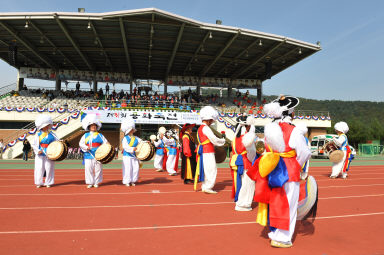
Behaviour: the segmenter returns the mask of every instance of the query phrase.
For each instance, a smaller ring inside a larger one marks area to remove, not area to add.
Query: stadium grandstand
[[[76,12],[72,13],[49,12],[25,13],[0,13],[0,58],[18,70],[16,82],[0,88],[0,137],[5,143],[3,158],[15,158],[21,155],[22,141],[30,139],[36,131],[33,121],[42,112],[52,115],[55,123],[53,128],[59,137],[68,141],[72,151],[78,151],[78,142],[83,133],[81,129],[81,116],[89,112],[99,111],[103,122],[103,133],[112,144],[118,147],[121,140],[118,123],[127,116],[131,116],[138,122],[139,136],[146,138],[157,132],[158,127],[163,125],[176,128],[187,121],[198,123],[198,110],[205,105],[213,105],[219,110],[220,116],[215,128],[218,132],[225,133],[229,138],[233,137],[236,116],[243,114],[254,114],[260,133],[263,126],[271,120],[263,114],[263,106],[267,101],[262,94],[263,82],[320,50],[320,43],[313,44],[282,36],[241,28],[222,25],[219,20],[214,24],[205,23],[153,8],[103,13]],[[297,114],[295,121],[307,123],[310,136],[321,134],[331,125],[329,112],[302,111]],[[27,79],[32,79],[52,82],[52,86],[33,87],[27,86]],[[240,93],[240,89],[256,90],[258,94]],[[176,88],[176,92],[168,93],[169,86]],[[88,83],[89,87],[81,87],[80,83]],[[68,84],[75,84],[74,88],[68,89]],[[114,89],[119,84],[123,89]]]

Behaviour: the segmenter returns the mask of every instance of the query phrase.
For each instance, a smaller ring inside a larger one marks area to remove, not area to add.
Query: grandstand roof
[[[321,46],[286,37],[247,29],[201,22],[154,8],[101,13],[56,12],[0,13],[0,58],[17,68],[21,66],[60,69],[67,69],[88,71],[119,72],[129,73],[135,79],[148,79],[165,80],[169,75],[180,76],[215,77],[237,79],[253,79],[266,80],[269,67],[272,76],[320,50]],[[18,63],[12,63],[9,58],[9,47],[14,39],[18,47]]]

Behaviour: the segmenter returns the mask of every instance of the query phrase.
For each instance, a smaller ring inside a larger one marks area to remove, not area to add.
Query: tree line
[[[300,104],[298,109],[305,110],[328,111],[330,115],[332,123],[332,128],[327,128],[327,133],[335,133],[333,126],[336,123],[340,121],[344,121],[349,125],[348,140],[356,149],[358,143],[365,143],[371,140],[379,140],[382,142],[384,139],[384,102],[356,101],[326,100],[317,100],[300,98]]]

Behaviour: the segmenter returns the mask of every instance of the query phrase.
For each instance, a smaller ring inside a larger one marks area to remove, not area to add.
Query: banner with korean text
[[[102,123],[121,123],[124,119],[131,118],[137,123],[146,124],[183,124],[188,123],[200,125],[202,124],[201,120],[198,113],[194,112],[172,112],[150,111],[141,110],[133,111],[111,110],[107,111],[101,110],[102,111],[94,110],[86,110],[82,112],[86,114],[93,113],[98,115]]]

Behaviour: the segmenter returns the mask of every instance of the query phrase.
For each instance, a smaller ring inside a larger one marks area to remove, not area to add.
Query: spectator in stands
[[[124,92],[122,88],[119,94],[119,99],[122,99],[124,96]]]
[[[267,103],[267,100],[264,98],[262,102],[263,105]]]
[[[23,86],[23,90],[27,90],[27,87],[25,83]]]
[[[28,160],[28,156],[30,149],[31,151],[31,146],[28,140],[26,138],[23,142],[23,160],[27,161]]]
[[[52,101],[54,98],[54,96],[52,92],[50,90],[48,94],[49,101]]]
[[[80,83],[78,81],[76,84],[76,91],[79,91],[80,89]]]
[[[0,159],[2,159],[2,156],[4,148],[5,147],[3,143],[3,139],[0,139]]]

